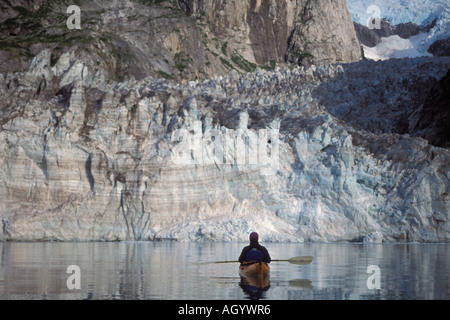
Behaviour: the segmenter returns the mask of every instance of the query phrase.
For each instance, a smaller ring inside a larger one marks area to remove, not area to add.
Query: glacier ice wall
[[[106,81],[101,71],[94,73],[70,54],[64,54],[52,68],[49,51],[44,51],[32,61],[28,72],[2,75],[0,90],[2,105],[0,140],[0,240],[150,240],[173,239],[180,241],[231,241],[246,240],[249,232],[257,230],[264,241],[399,241],[448,242],[450,238],[449,203],[450,151],[433,145],[406,129],[429,92],[429,87],[438,85],[450,66],[450,58],[428,58],[305,67],[279,68],[213,78],[200,83],[193,81],[182,85],[160,79],[147,78],[119,83]],[[251,137],[259,138],[257,161],[239,157],[239,152],[252,150]],[[272,157],[277,163],[259,161],[261,155]]]

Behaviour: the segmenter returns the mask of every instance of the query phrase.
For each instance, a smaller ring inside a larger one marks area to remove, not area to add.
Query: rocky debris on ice
[[[63,55],[53,68],[49,63],[50,51],[44,51],[34,59],[26,72],[1,74],[0,91],[1,108],[0,129],[0,239],[7,240],[172,240],[185,241],[246,241],[250,231],[258,231],[264,241],[355,241],[373,242],[392,241],[448,242],[450,238],[449,201],[450,151],[429,143],[410,124],[429,93],[428,87],[438,86],[450,66],[450,58],[426,58],[289,68],[285,67],[242,74],[237,73],[183,84],[152,78],[107,83],[101,71],[93,72],[71,54]],[[239,156],[242,150],[256,150],[251,137],[258,137],[263,148],[257,150],[277,162],[243,161]],[[179,147],[189,141],[193,143],[188,150]]]

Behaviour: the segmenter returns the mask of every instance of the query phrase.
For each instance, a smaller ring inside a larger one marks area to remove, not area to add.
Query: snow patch
[[[382,38],[382,41],[376,46],[372,48],[364,45],[362,45],[364,50],[365,57],[368,59],[377,61],[395,58],[399,59],[402,58],[414,58],[424,56],[433,56],[421,45],[428,36],[428,33],[422,33],[405,40],[397,35]]]

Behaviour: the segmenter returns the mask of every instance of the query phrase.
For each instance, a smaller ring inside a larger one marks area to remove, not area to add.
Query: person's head
[[[259,239],[258,233],[254,232],[252,232],[249,237],[250,241],[250,242],[257,243],[258,241],[258,237]]]

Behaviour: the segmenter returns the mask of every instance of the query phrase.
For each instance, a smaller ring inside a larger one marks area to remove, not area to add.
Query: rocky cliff
[[[448,242],[450,238],[449,205],[450,151],[427,143],[409,122],[434,91],[428,88],[432,83],[437,91],[450,66],[448,57],[288,68],[284,67],[241,74],[234,71],[227,77],[218,76],[201,82],[193,81],[183,84],[152,78],[107,83],[104,72],[90,70],[72,54],[63,54],[52,67],[50,50],[45,50],[34,59],[26,72],[2,75],[0,94],[2,105],[0,145],[1,240],[142,240],[175,239],[180,241],[215,240],[245,240],[250,230],[260,230],[263,240],[286,241],[409,241]]]
[[[360,47],[344,0],[335,1],[287,0],[253,0],[249,1],[201,0],[97,0],[93,1],[81,0],[69,2],[61,0],[43,0],[37,1],[9,0],[0,4],[0,71],[5,72],[25,71],[31,58],[46,48],[52,51],[51,63],[54,64],[63,52],[73,52],[77,58],[92,69],[105,70],[105,76],[111,80],[143,79],[148,75],[181,81],[203,80],[215,75],[226,75],[232,70],[242,72],[255,71],[257,66],[273,68],[276,63],[290,62],[308,64],[357,61],[361,59]],[[68,29],[66,23],[70,15],[66,11],[70,4],[77,4],[81,11],[81,29]]]

